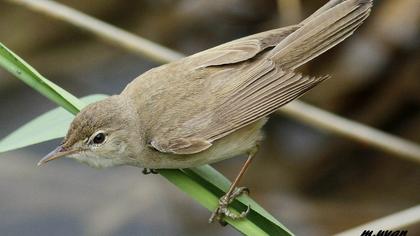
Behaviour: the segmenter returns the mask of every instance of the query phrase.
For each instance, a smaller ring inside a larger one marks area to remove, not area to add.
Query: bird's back
[[[303,76],[294,72],[294,69],[329,49],[348,37],[363,21],[369,15],[371,0],[353,0],[341,1],[333,0],[299,25],[272,30],[242,38],[153,69],[140,76],[127,86],[122,94],[133,100],[147,129],[146,135],[153,147],[162,153],[185,154],[198,153],[210,147],[213,142],[230,134],[266,116],[288,102],[298,97],[326,78]]]

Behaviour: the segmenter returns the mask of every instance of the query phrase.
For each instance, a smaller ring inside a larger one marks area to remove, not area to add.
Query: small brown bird
[[[243,193],[246,189],[236,187],[257,150],[257,146],[262,138],[262,127],[266,121],[266,117],[284,105],[300,96],[313,87],[328,78],[328,76],[317,77],[305,76],[295,72],[295,69],[341,42],[355,31],[368,16],[372,5],[372,0],[332,0],[298,25],[271,30],[235,40],[145,72],[130,83],[122,93],[92,104],[83,109],[74,119],[62,144],[40,161],[39,165],[66,155],[94,167],[107,167],[119,165],[129,165],[145,168],[145,173],[149,173],[155,169],[186,168],[213,163],[248,152],[248,158],[229,190],[221,199],[210,219],[222,221],[224,216],[235,219],[245,217],[248,211],[238,215],[228,210],[228,205],[234,198]]]

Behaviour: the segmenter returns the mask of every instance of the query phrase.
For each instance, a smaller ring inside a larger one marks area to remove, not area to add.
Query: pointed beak
[[[55,149],[41,159],[37,164],[37,166],[40,166],[50,161],[54,160],[72,153],[74,153],[74,150],[67,150],[62,146],[60,145]]]

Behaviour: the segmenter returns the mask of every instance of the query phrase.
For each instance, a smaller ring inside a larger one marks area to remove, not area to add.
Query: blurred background
[[[98,170],[64,159],[54,162],[42,168],[36,168],[36,162],[58,144],[57,140],[0,155],[0,235],[239,235],[233,228],[206,223],[210,213],[159,176],[143,176],[138,168],[126,167]],[[339,232],[380,217],[414,206],[420,202],[420,173],[418,164],[376,150],[368,146],[318,130],[285,117],[274,115],[265,128],[267,134],[259,153],[242,183],[250,188],[252,197],[297,235],[325,235]],[[319,86],[303,97],[305,101],[343,116],[416,142],[420,144],[420,80],[419,33],[420,9],[418,0],[377,0],[371,15],[355,35],[300,69],[304,73],[315,75],[331,74],[333,78]],[[122,28],[186,54],[191,54],[246,35],[299,22],[324,4],[327,0],[212,0],[197,0],[87,1],[63,0],[58,1]],[[148,59],[107,43],[68,24],[4,1],[0,1],[0,41],[18,54],[44,75],[77,96],[99,93],[118,94],[132,79],[149,69],[158,65]],[[26,122],[56,106],[5,71],[0,69],[0,139]],[[231,179],[235,177],[245,158],[239,157],[216,164],[215,167]],[[407,227],[410,235],[420,235],[420,225]]]

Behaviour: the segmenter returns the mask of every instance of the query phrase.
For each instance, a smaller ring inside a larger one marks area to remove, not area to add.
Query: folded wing
[[[372,0],[332,0],[304,21],[298,25],[269,31],[239,39],[202,52],[185,59],[188,64],[196,70],[212,71],[215,73],[208,73],[206,77],[201,79],[209,81],[205,90],[214,91],[224,90],[217,93],[219,97],[216,102],[209,103],[208,107],[182,121],[177,121],[174,127],[166,130],[159,130],[149,143],[160,152],[179,154],[191,154],[200,152],[210,147],[213,142],[272,113],[282,106],[297,98],[321,82],[329,76],[317,77],[304,76],[293,71],[296,68],[336,45],[352,34],[362,23],[369,14],[372,4]],[[197,81],[190,80],[191,84]]]

